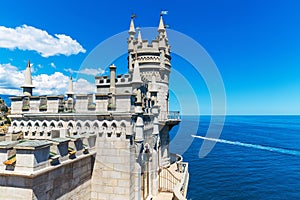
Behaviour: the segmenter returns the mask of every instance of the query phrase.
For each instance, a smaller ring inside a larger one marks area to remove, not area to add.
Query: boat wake
[[[266,146],[254,144],[246,143],[235,141],[230,141],[222,139],[210,138],[201,136],[193,135],[192,136],[192,137],[201,139],[215,142],[229,144],[233,145],[240,146],[257,149],[269,151],[274,152],[291,155],[298,156],[300,156],[300,151],[286,149],[273,147]]]

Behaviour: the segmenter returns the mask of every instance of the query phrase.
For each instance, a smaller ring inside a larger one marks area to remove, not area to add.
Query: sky
[[[23,82],[23,72],[29,59],[32,65],[33,82],[36,86],[33,94],[63,94],[67,89],[67,85],[70,74],[74,77],[74,86],[78,93],[93,92],[93,82],[89,77],[107,73],[107,66],[97,65],[81,67],[84,61],[100,43],[117,34],[128,30],[131,14],[136,13],[135,25],[142,27],[158,27],[160,10],[167,10],[168,14],[164,16],[164,20],[170,29],[180,32],[191,38],[202,46],[215,64],[223,81],[226,97],[226,114],[300,114],[300,77],[300,2],[296,0],[281,1],[277,0],[213,0],[209,1],[195,0],[121,0],[107,1],[87,0],[83,1],[75,0],[70,1],[54,0],[37,1],[33,0],[24,1],[4,0],[0,2],[0,94],[21,95],[20,86]],[[170,109],[179,109],[185,114],[211,114],[212,97],[204,75],[195,73],[195,67],[184,58],[174,52],[172,61],[171,84],[171,104]],[[119,73],[125,73],[127,66],[126,56],[121,55],[115,62]],[[127,48],[126,39],[120,46]],[[175,46],[179,41],[170,41],[171,45]],[[113,51],[116,46],[112,45],[109,50]],[[192,92],[186,89],[183,85],[190,88]],[[150,40],[155,38],[142,38]]]

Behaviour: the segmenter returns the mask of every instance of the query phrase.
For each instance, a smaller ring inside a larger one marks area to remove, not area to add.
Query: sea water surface
[[[190,178],[187,198],[192,200],[201,199],[252,199],[300,199],[300,116],[227,116],[224,125],[222,133],[218,141],[212,151],[205,158],[199,158],[199,151],[205,137],[210,120],[210,116],[183,116],[182,121],[179,126],[174,127],[170,133],[171,139],[171,144],[170,148],[171,152],[183,154],[184,161],[189,162],[189,168]],[[192,133],[191,127],[196,127],[199,126],[197,131]],[[200,138],[191,136],[197,134]],[[182,137],[175,137],[179,134]]]

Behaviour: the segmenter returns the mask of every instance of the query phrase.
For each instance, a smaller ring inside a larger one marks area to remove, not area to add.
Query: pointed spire
[[[142,39],[140,27],[136,28],[138,29],[138,35],[137,39],[138,43],[142,44],[140,43],[142,43]]]
[[[135,58],[134,65],[134,66],[132,78],[132,83],[135,84],[142,84],[142,82],[140,74],[139,64],[137,58],[137,53]]]
[[[29,59],[25,70],[25,74],[24,85],[23,83],[22,88],[27,87],[35,88],[34,87],[32,83],[31,68],[30,60]]]
[[[32,94],[32,90],[34,87],[33,83],[32,85],[31,67],[30,61],[29,59],[25,70],[24,84],[20,87],[23,88],[23,94],[27,96],[31,96]]]
[[[160,19],[158,30],[160,32],[164,32],[165,30],[165,25],[164,24],[162,15],[161,14]]]
[[[68,90],[66,94],[69,95],[73,95],[74,94],[73,85],[72,76],[71,74],[69,81]]]
[[[134,36],[136,33],[134,23],[134,17],[131,17],[130,28],[128,33],[130,33],[128,34]]]

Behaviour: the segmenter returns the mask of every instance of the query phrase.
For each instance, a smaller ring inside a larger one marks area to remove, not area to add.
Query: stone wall
[[[124,134],[119,137],[112,133],[112,134],[108,132],[103,134],[97,138],[96,151],[97,152],[93,174],[91,188],[91,200],[100,199],[106,200],[119,199],[134,199],[134,183],[133,176],[135,164],[134,147],[133,149],[132,141]]]
[[[78,158],[72,162],[72,160],[64,163],[56,167],[48,168],[48,170],[44,170],[37,174],[28,176],[24,175],[11,174],[7,173],[4,174],[0,172],[0,199],[13,200],[18,199],[22,199],[26,200],[31,199],[74,199],[87,200],[91,198],[90,194],[92,170],[94,162],[94,155],[89,155],[84,157]]]

